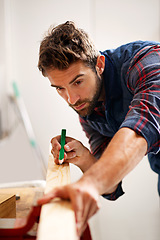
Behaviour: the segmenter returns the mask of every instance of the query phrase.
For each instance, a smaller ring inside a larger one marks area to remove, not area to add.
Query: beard
[[[96,73],[96,85],[95,92],[91,100],[87,98],[86,98],[82,100],[78,100],[74,105],[70,104],[69,105],[72,109],[76,111],[80,116],[85,117],[91,114],[93,111],[100,97],[102,89],[102,78],[100,78]],[[82,104],[84,104],[84,103],[88,106],[83,108],[85,109],[80,110],[76,110],[74,107],[78,106]]]

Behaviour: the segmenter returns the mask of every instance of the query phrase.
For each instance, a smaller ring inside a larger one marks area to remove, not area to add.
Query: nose
[[[75,92],[71,91],[67,91],[67,100],[69,104],[74,105],[79,99],[79,97]]]

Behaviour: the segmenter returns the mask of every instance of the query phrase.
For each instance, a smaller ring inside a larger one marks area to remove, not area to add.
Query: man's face
[[[55,87],[60,96],[69,104],[69,106],[73,108],[78,114],[82,116],[86,116],[91,114],[97,102],[101,96],[102,85],[102,81],[101,77],[96,74],[93,70],[86,66],[82,62],[78,61],[80,62],[73,63],[69,68],[64,70],[60,70],[54,69],[47,70],[47,76],[50,81],[52,87]]]

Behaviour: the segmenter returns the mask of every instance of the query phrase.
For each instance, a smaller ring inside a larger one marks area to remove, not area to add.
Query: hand
[[[49,202],[53,199],[57,197],[59,197],[63,199],[70,199],[71,201],[72,206],[75,213],[76,227],[78,236],[81,236],[85,229],[87,225],[89,218],[93,216],[98,210],[100,206],[99,199],[99,195],[97,191],[93,185],[88,183],[83,183],[83,181],[79,180],[78,182],[68,185],[64,185],[66,186],[56,188],[51,192],[47,194],[42,198],[38,200],[38,204],[44,204]]]
[[[65,152],[64,155],[64,160],[62,161],[72,163],[79,167],[83,172],[87,171],[96,161],[96,159],[84,145],[80,142],[79,141],[69,137],[66,137],[66,143],[64,147]],[[60,141],[60,136],[57,136],[51,140],[52,148],[52,150],[51,151],[54,157],[54,160],[56,164],[59,164],[59,152],[61,148]]]

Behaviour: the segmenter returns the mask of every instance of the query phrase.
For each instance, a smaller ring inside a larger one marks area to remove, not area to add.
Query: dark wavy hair
[[[43,76],[46,76],[46,69],[57,69],[61,70],[66,69],[73,63],[77,61],[81,61],[89,67],[95,70],[95,66],[97,61],[97,58],[100,54],[95,47],[88,35],[85,31],[81,29],[76,27],[74,22],[68,20],[66,23],[58,25],[59,26],[54,27],[48,32],[47,36],[45,36],[40,45],[39,56],[38,69],[42,72]]]

